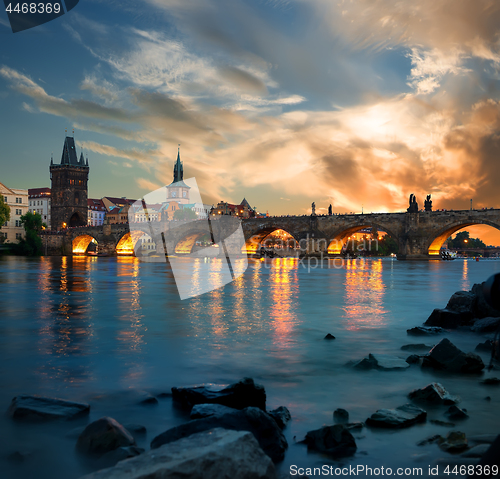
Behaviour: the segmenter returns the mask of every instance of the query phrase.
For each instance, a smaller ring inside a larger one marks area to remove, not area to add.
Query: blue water
[[[500,261],[402,262],[392,259],[347,261],[309,270],[293,259],[251,262],[243,276],[222,288],[181,302],[172,273],[164,263],[141,263],[136,258],[55,257],[35,259],[1,257],[0,264],[0,408],[6,410],[13,396],[20,394],[40,394],[90,402],[90,421],[107,414],[122,422],[145,424],[149,434],[138,441],[146,449],[153,436],[187,419],[167,398],[154,407],[137,406],[133,391],[168,392],[171,387],[202,383],[228,384],[248,375],[266,387],[269,408],[286,405],[294,418],[285,431],[290,447],[280,469],[287,472],[290,465],[311,466],[337,463],[296,444],[308,431],[332,422],[332,413],[338,406],[348,409],[352,421],[363,421],[376,410],[405,404],[408,392],[438,379],[453,394],[459,394],[471,417],[454,428],[470,434],[500,433],[500,389],[481,387],[478,377],[449,376],[412,367],[404,371],[352,371],[344,363],[374,353],[385,353],[405,358],[410,354],[400,350],[402,344],[436,341],[406,336],[406,329],[423,323],[435,307],[444,307],[453,292],[466,289],[500,271]],[[21,425],[0,417],[0,469],[6,478],[77,478],[90,470],[74,455],[75,440],[64,435],[77,424]],[[365,430],[357,434],[358,453],[342,463],[407,467],[432,464],[436,458],[447,456],[434,445],[419,447],[415,443],[435,433],[446,434],[448,429],[428,423],[400,431]],[[470,351],[489,336],[456,331],[446,334],[459,348]],[[6,456],[15,450],[29,454],[23,463],[7,461]],[[429,409],[429,418],[445,420],[442,408]],[[335,341],[322,340],[327,332],[337,337]]]

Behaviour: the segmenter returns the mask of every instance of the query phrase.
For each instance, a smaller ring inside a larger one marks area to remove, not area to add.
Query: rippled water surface
[[[141,263],[135,258],[56,257],[36,259],[5,257],[0,259],[0,408],[6,411],[13,396],[23,393],[38,394],[88,401],[91,405],[90,421],[108,414],[121,422],[145,424],[149,434],[138,442],[146,449],[153,436],[187,419],[167,398],[154,407],[137,406],[136,391],[168,392],[171,387],[204,382],[229,383],[248,375],[266,387],[269,408],[286,405],[294,417],[285,432],[290,445],[281,469],[286,472],[291,464],[313,466],[335,463],[296,444],[308,430],[332,423],[332,411],[338,407],[349,409],[351,421],[363,421],[378,408],[404,405],[408,391],[439,379],[451,393],[460,395],[471,417],[456,428],[469,434],[500,433],[500,390],[479,385],[479,377],[458,377],[424,371],[415,366],[401,372],[353,371],[344,365],[350,359],[360,359],[370,353],[386,353],[406,358],[401,345],[422,340],[406,336],[406,329],[423,323],[434,307],[444,307],[452,293],[482,281],[500,269],[500,261],[404,262],[393,260],[352,260],[329,267],[307,270],[292,259],[252,262],[244,275],[221,289],[180,302],[172,273],[164,263]],[[0,469],[6,478],[77,478],[90,469],[74,455],[75,439],[64,437],[76,424],[32,425],[15,424],[4,415],[0,419]],[[342,463],[378,466],[409,466],[429,464],[442,455],[435,444],[418,448],[415,443],[435,433],[445,434],[448,430],[429,422],[401,431],[364,430],[357,434],[358,453]],[[457,331],[446,334],[457,346],[468,351],[489,336]],[[17,450],[28,454],[23,462],[7,461],[6,456]],[[445,419],[443,408],[430,408],[428,418]],[[336,341],[324,341],[326,332],[336,336]],[[423,340],[433,345],[435,338]]]

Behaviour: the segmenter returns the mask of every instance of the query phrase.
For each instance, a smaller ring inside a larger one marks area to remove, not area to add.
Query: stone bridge
[[[248,252],[255,251],[259,244],[270,234],[279,229],[286,231],[309,253],[320,252],[331,255],[339,255],[349,236],[362,229],[371,227],[389,234],[398,243],[398,259],[431,259],[439,257],[439,251],[446,239],[460,229],[474,225],[487,225],[500,230],[500,209],[485,209],[481,210],[442,211],[407,213],[385,213],[321,216],[291,216],[243,219],[242,226]],[[50,243],[49,254],[83,254],[91,242],[97,242],[99,253],[112,254],[132,254],[136,252],[140,237],[162,237],[165,244],[156,241],[156,253],[162,254],[166,245],[168,251],[174,251],[178,254],[189,253],[199,238],[210,232],[207,220],[159,223],[155,226],[159,230],[153,231],[148,223],[134,224],[131,233],[127,224],[71,228],[59,235],[48,235],[50,239],[46,239],[46,245]],[[225,238],[233,231],[235,227],[222,226],[218,218],[211,221],[213,234]]]

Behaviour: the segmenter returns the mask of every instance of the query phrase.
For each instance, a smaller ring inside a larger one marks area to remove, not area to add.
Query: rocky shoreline
[[[139,447],[137,438],[146,433],[144,426],[136,424],[121,424],[113,418],[105,416],[78,428],[68,427],[67,437],[75,441],[75,453],[94,470],[82,479],[118,478],[122,479],[191,477],[195,479],[234,477],[246,479],[275,479],[291,475],[279,476],[276,467],[287,455],[288,443],[283,432],[293,417],[285,405],[269,411],[266,407],[267,397],[264,386],[257,384],[249,377],[225,387],[209,385],[172,388],[171,393],[138,396],[136,404],[153,405],[162,399],[171,400],[174,406],[190,414],[189,421],[166,430],[152,439],[149,450]],[[349,362],[346,366],[358,370],[401,371],[419,367],[431,373],[438,371],[441,379],[407,391],[407,403],[376,410],[365,421],[349,422],[349,411],[339,408],[332,412],[331,423],[310,431],[296,441],[299,446],[335,461],[342,461],[358,453],[359,432],[367,428],[372,431],[409,428],[428,421],[447,429],[445,433],[424,438],[415,445],[416,449],[431,444],[448,456],[442,459],[450,464],[477,465],[495,440],[496,435],[472,435],[468,437],[460,429],[459,425],[470,418],[459,397],[447,391],[443,383],[443,375],[461,375],[478,378],[478,383],[492,387],[500,385],[500,379],[492,376],[483,379],[485,364],[476,352],[465,352],[456,347],[445,335],[448,330],[462,329],[477,333],[490,333],[500,325],[500,312],[490,307],[485,300],[481,285],[474,285],[471,291],[454,293],[445,309],[435,309],[423,325],[407,330],[409,336],[424,336],[426,341],[402,345],[401,350],[408,354],[407,359],[374,353],[358,360]],[[63,422],[90,416],[91,404],[37,396],[19,395],[12,400],[8,413],[13,421],[26,423]],[[477,352],[492,352],[495,347],[492,339],[477,344]],[[29,461],[20,450],[10,454],[9,461]],[[324,339],[335,345],[336,337],[328,333]],[[438,412],[444,419],[434,418]],[[426,344],[430,338],[435,344]],[[434,413],[429,417],[429,407]]]

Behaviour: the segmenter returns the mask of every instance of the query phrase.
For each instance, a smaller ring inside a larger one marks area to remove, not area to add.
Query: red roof
[[[132,204],[137,200],[124,198],[110,197],[104,197],[112,203],[118,206],[124,206],[128,204]]]
[[[37,197],[50,196],[51,194],[51,189],[47,187],[43,188],[36,188],[28,189],[28,193],[29,197]]]
[[[89,208],[93,210],[102,211],[106,211],[106,209],[102,200],[100,199],[89,199],[87,200],[88,208]]]

